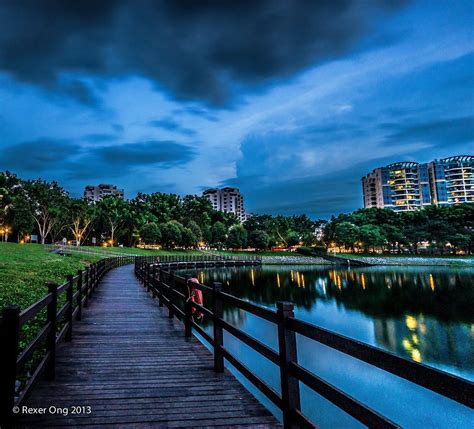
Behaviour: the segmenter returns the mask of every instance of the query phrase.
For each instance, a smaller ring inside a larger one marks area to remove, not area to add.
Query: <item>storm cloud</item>
[[[9,170],[31,172],[42,172],[51,169],[56,169],[73,156],[79,153],[79,147],[71,141],[63,139],[40,139],[32,141],[26,142],[3,148],[0,154],[0,161],[4,168]]]
[[[82,147],[74,140],[45,138],[21,143],[5,148],[0,155],[0,161],[5,168],[17,172],[45,174],[51,171],[59,171],[66,172],[67,177],[93,177],[110,176],[119,177],[137,168],[149,166],[155,166],[166,169],[185,164],[194,158],[195,152],[192,147],[172,141],[163,141],[155,140],[121,144],[109,146]]]
[[[223,105],[229,102],[239,86],[254,86],[268,82],[275,78],[287,77],[309,66],[338,56],[346,52],[370,29],[370,25],[378,16],[396,11],[407,2],[400,0],[361,1],[353,0],[301,0],[297,1],[275,0],[206,1],[100,0],[67,1],[61,0],[6,0],[0,6],[0,68],[22,81],[33,83],[71,96],[86,104],[92,105],[97,102],[91,90],[79,81],[68,84],[60,81],[61,74],[77,72],[101,77],[144,76],[176,98],[197,100],[214,105]]]
[[[124,164],[127,165],[136,165],[159,164],[163,168],[169,168],[187,162],[193,158],[195,152],[191,147],[171,141],[147,141],[144,142],[103,147],[95,149],[94,155],[100,158],[105,162],[110,163],[116,166]]]

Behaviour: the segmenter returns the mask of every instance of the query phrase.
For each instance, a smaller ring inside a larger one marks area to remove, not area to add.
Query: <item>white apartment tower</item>
[[[247,219],[247,215],[245,211],[243,197],[238,188],[226,187],[222,189],[212,188],[214,189],[209,189],[203,192],[203,196],[209,199],[214,209],[216,210],[235,214],[239,221],[243,222]]]
[[[89,185],[85,187],[84,192],[84,198],[92,202],[96,202],[101,201],[104,197],[109,196],[115,196],[124,199],[124,189],[119,189],[115,186],[110,184],[100,184],[96,186]]]

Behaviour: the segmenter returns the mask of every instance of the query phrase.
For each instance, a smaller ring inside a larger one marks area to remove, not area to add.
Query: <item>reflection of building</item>
[[[415,361],[466,368],[474,368],[474,345],[468,329],[456,324],[446,324],[431,318],[426,318],[419,316],[406,315],[404,319],[375,319],[374,326],[376,344],[381,347],[401,356],[405,356]]]
[[[243,197],[237,188],[226,187],[222,189],[209,189],[203,192],[203,196],[209,199],[214,209],[216,210],[235,214],[241,223],[247,219],[247,215],[245,211]]]
[[[115,196],[124,199],[124,189],[119,189],[115,186],[110,184],[100,184],[97,186],[92,186],[90,185],[85,187],[84,194],[84,198],[90,201],[97,202],[108,196]]]
[[[474,202],[474,156],[457,156],[439,160],[435,160],[429,164],[432,200],[434,204],[443,205],[460,204],[458,203]]]
[[[426,205],[431,204],[428,169],[427,165],[414,162],[400,162],[376,169],[362,179],[364,196],[364,208],[370,208],[374,207],[381,208],[388,208],[397,211],[407,211],[419,209]]]
[[[362,178],[363,191],[365,208],[386,208],[398,211],[407,211],[419,209],[429,204],[446,205],[474,202],[474,156],[455,156],[439,160],[435,160],[427,164],[421,164],[414,162],[402,162],[391,164],[385,167],[378,168]]]

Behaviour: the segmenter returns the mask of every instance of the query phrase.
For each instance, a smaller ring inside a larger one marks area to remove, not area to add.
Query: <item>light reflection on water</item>
[[[387,350],[405,358],[424,363],[472,380],[474,374],[474,270],[424,267],[377,267],[351,270],[312,266],[278,267],[266,266],[255,268],[219,268],[187,272],[209,284],[213,281],[221,281],[225,292],[273,309],[277,300],[294,302],[296,317],[317,325]],[[472,427],[473,417],[468,409],[428,391],[312,341],[298,336],[299,361],[306,367],[405,427]],[[355,421],[309,390],[302,387],[303,411],[322,427],[360,427]],[[241,310],[225,306],[226,320],[272,347],[277,348],[276,328],[269,323]],[[231,336],[225,335],[226,347],[274,388],[279,389],[277,368]],[[209,328],[208,321],[202,323]]]

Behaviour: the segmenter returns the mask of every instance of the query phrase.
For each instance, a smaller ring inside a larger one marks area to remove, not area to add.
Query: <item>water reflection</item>
[[[474,373],[474,269],[457,270],[446,268],[417,267],[409,268],[379,267],[351,270],[320,267],[277,267],[268,266],[255,268],[238,267],[202,270],[193,274],[206,283],[221,281],[225,291],[258,304],[272,308],[279,300],[290,301],[295,304],[297,317],[357,339],[367,342],[418,362],[424,362],[472,379]],[[237,326],[242,326],[245,321],[246,313],[225,305],[225,317]]]
[[[400,356],[440,368],[469,379],[474,377],[474,269],[393,268],[381,267],[366,269],[349,270],[299,266],[266,266],[258,268],[223,268],[187,272],[209,285],[214,281],[222,282],[224,291],[252,302],[273,309],[278,300],[295,302],[295,315],[303,320],[390,351]],[[298,360],[303,366],[404,427],[457,428],[471,427],[472,417],[471,410],[383,371],[305,338],[298,336]],[[360,428],[360,424],[301,384],[302,411],[322,428]],[[277,367],[226,332],[224,336],[225,348],[279,392],[279,372]],[[277,349],[277,334],[275,325],[244,311],[228,306],[224,306],[224,319],[273,348]],[[239,378],[250,390],[278,416],[279,412],[264,396],[243,378]],[[201,322],[210,333],[211,327],[207,318]],[[210,306],[210,300],[205,298],[205,305]]]

